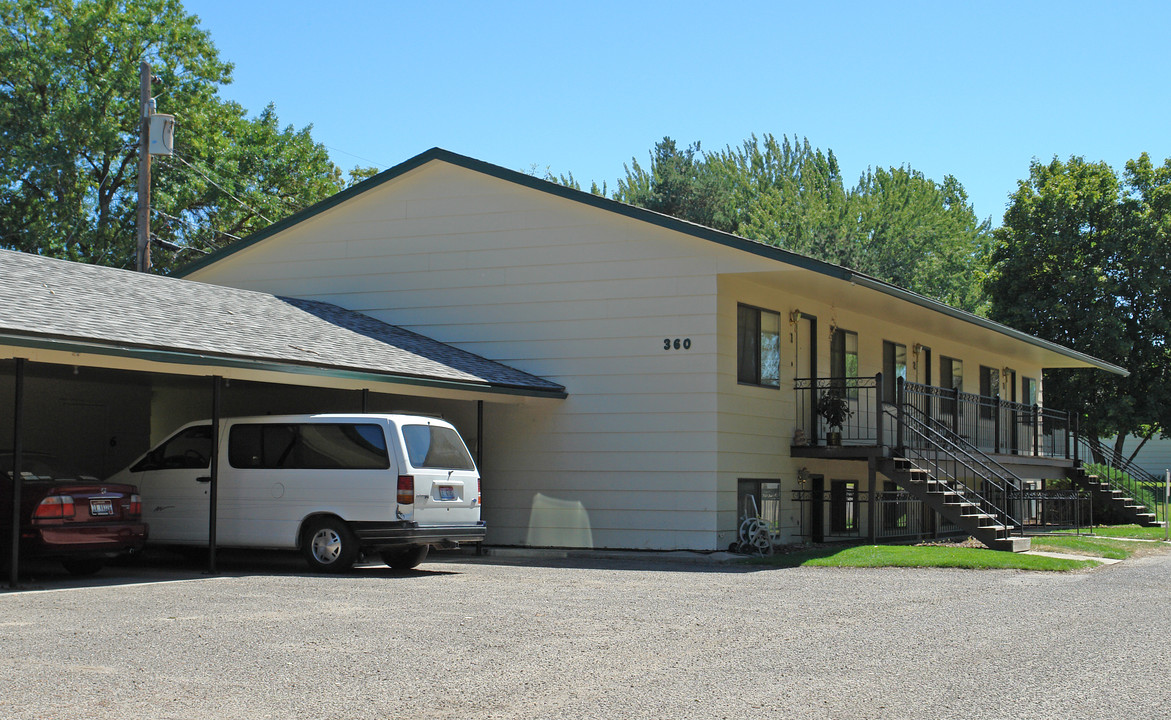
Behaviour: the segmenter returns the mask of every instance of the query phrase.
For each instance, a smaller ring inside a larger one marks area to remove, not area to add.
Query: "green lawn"
[[[1144,543],[1132,542],[1110,538],[1085,536],[1054,535],[1050,536],[1033,536],[1032,541],[1033,549],[1047,551],[1089,555],[1119,560],[1131,557]]]
[[[750,559],[744,562],[751,564],[778,567],[923,567],[982,569],[1011,569],[1045,571],[1067,571],[1092,567],[1101,564],[1094,560],[1069,560],[967,547],[880,545],[861,545],[842,547],[825,547]]]
[[[1162,527],[1144,527],[1133,525],[1096,526],[1082,532],[1083,536],[1088,532],[1095,536],[1103,537],[1126,538],[1153,540],[1163,540],[1166,530]]]

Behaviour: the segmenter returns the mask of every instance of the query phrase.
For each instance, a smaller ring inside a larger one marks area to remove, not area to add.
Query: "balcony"
[[[881,373],[871,377],[797,379],[795,384],[798,431],[795,435],[794,456],[863,457],[882,453],[886,447],[905,447],[902,418],[909,413],[917,420],[950,433],[987,454],[1077,462],[1079,450],[1072,418],[1066,412],[943,388],[898,380],[892,392]],[[817,410],[818,399],[825,394],[835,394],[845,398],[851,413],[841,428],[841,446],[829,447],[826,442],[829,429]]]

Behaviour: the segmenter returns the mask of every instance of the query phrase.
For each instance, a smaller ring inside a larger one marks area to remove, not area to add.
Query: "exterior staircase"
[[[1021,480],[979,451],[911,413],[900,404],[898,411],[889,408],[885,411],[895,420],[900,435],[889,456],[879,460],[878,471],[990,549],[1020,552],[1030,549],[1031,541],[1021,535],[1021,522],[1009,512],[1014,494],[1022,488]]]
[[[1132,522],[1144,527],[1164,526],[1165,522],[1158,519],[1156,512],[1142,503],[1129,496],[1126,490],[1095,474],[1088,472],[1084,466],[1079,466],[1068,475],[1075,486],[1086,490],[1092,495],[1093,508],[1106,508],[1124,522]]]
[[[1164,517],[1167,510],[1161,501],[1165,491],[1165,480],[1157,477],[1127,460],[1115,461],[1113,451],[1096,438],[1078,437],[1078,447],[1080,460],[1068,475],[1075,486],[1085,489],[1092,494],[1094,508],[1104,508],[1113,521],[1132,522],[1145,527],[1164,526],[1168,518]],[[1087,467],[1086,462],[1090,458],[1102,458],[1104,462]]]

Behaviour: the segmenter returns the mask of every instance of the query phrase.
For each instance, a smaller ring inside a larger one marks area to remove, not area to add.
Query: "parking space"
[[[276,553],[259,557],[223,557],[223,574],[208,577],[197,567],[158,563],[109,570],[81,587],[46,575],[40,589],[0,594],[5,652],[0,659],[0,716],[11,718],[372,718],[399,717],[468,718],[729,718],[758,717],[981,718],[1161,717],[1165,694],[1158,679],[1171,671],[1171,660],[1153,640],[1171,630],[1166,614],[1148,612],[1152,601],[1171,592],[1171,561],[1155,555],[1082,574],[916,570],[752,569],[720,563],[663,562],[645,558],[533,559],[447,555],[405,573],[370,563],[341,576],[307,575],[295,555]]]

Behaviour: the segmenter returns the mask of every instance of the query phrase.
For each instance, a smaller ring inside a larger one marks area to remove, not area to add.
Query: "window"
[[[738,382],[776,388],[780,385],[780,350],[779,346],[780,326],[780,313],[744,305],[738,305],[737,345]]]
[[[859,527],[859,505],[857,497],[857,483],[853,481],[832,480],[830,496],[831,532],[836,533],[847,533],[856,532]]]
[[[475,470],[474,463],[457,432],[449,427],[432,425],[403,425],[402,430],[410,464],[415,468],[438,469]]]
[[[830,370],[831,378],[835,380],[846,379],[846,395],[851,399],[858,399],[858,387],[855,381],[858,376],[858,338],[857,333],[840,329],[835,329],[831,338],[830,359]]]
[[[229,463],[233,468],[270,469],[386,469],[390,467],[386,443],[382,427],[374,424],[325,423],[286,424],[238,424],[233,426],[229,434]]]
[[[894,403],[896,399],[897,383],[897,378],[907,379],[907,359],[906,346],[901,344],[888,341],[883,341],[883,397],[885,402]]]
[[[779,480],[739,479],[737,495],[737,524],[747,518],[758,516],[772,527],[779,515],[781,497]]]
[[[979,372],[981,418],[990,419],[994,417],[996,405],[1000,395],[1000,370],[980,365]],[[986,400],[990,397],[994,400]]]
[[[1037,404],[1037,384],[1035,378],[1024,377],[1022,380],[1022,402],[1027,405],[1032,406]]]
[[[963,361],[941,355],[940,360],[940,387],[947,390],[954,390],[963,391]],[[955,400],[944,398],[941,404],[943,410],[948,413],[954,415],[958,409]]]
[[[210,425],[201,425],[185,429],[153,450],[145,457],[131,468],[131,472],[167,469],[197,469],[210,467],[212,436]]]

